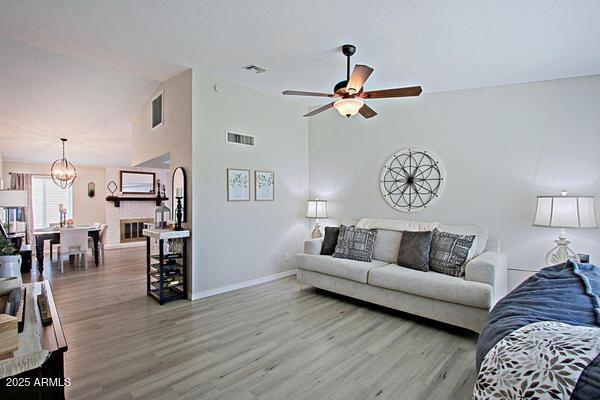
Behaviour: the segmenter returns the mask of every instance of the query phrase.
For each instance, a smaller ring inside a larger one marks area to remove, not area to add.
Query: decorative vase
[[[0,278],[4,278],[17,277],[21,278],[20,268],[22,260],[20,255],[11,255],[9,256],[0,256]]]
[[[0,278],[0,296],[3,296],[8,294],[14,289],[18,288],[22,286],[22,280],[20,276],[16,277],[4,278]]]

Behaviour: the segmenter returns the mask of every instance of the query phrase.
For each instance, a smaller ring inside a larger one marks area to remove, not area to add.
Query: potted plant
[[[5,236],[0,235],[0,278],[21,277],[20,271],[21,257],[13,245],[11,241],[4,237]]]

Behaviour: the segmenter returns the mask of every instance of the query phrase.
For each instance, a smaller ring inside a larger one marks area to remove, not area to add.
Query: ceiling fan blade
[[[363,86],[365,82],[369,77],[374,70],[374,69],[368,66],[364,65],[357,64],[354,68],[346,87],[346,91],[351,94],[359,92]]]
[[[284,95],[290,95],[305,96],[326,97],[335,97],[335,94],[324,93],[316,92],[296,91],[291,90],[287,90],[281,93]]]
[[[359,109],[359,113],[366,119],[372,118],[373,117],[377,115],[377,113],[371,108],[366,104],[365,104]]]
[[[423,92],[420,86],[415,86],[413,87],[398,88],[390,89],[378,90],[362,92],[359,97],[371,99],[382,98],[405,97],[418,96]]]
[[[326,105],[316,109],[302,116],[306,117],[310,117],[320,113],[327,110],[331,108],[333,108],[334,103],[333,102]]]

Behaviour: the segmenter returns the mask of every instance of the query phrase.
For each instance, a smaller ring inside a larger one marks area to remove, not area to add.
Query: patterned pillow
[[[339,233],[338,240],[333,257],[349,259],[359,261],[371,262],[372,258],[377,230],[358,229],[352,226],[341,225]]]
[[[459,277],[464,275],[464,265],[471,247],[475,239],[475,235],[462,235],[439,231],[438,229],[434,229],[432,238],[429,263],[430,270],[452,276]]]

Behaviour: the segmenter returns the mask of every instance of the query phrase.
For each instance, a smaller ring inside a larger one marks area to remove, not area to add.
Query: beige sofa
[[[301,283],[405,312],[469,329],[476,332],[480,332],[493,305],[506,294],[508,256],[500,251],[499,241],[488,239],[488,232],[485,227],[474,225],[444,225],[436,223],[422,223],[400,220],[362,219],[355,225],[359,228],[398,231],[407,230],[411,231],[430,230],[436,227],[440,230],[460,234],[471,234],[477,236],[465,263],[465,277],[454,277],[430,271],[424,272],[411,269],[378,259],[378,240],[385,240],[383,235],[377,238],[373,262],[363,262],[320,255],[322,239],[306,240],[303,253],[297,255],[297,281]]]

